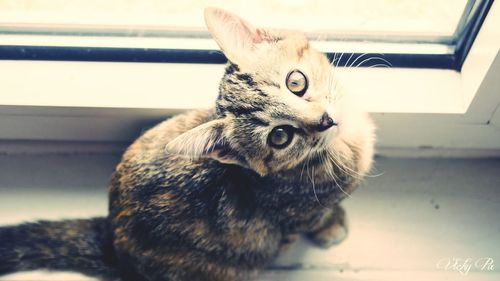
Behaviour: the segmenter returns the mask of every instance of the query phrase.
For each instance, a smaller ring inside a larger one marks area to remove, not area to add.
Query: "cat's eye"
[[[291,92],[300,97],[304,95],[306,91],[308,86],[308,82],[306,77],[301,71],[297,70],[292,70],[294,71],[289,72],[286,78],[286,83],[287,87]]]
[[[294,127],[288,125],[284,125],[282,126],[278,126],[274,128],[273,128],[268,137],[268,142],[270,146],[276,148],[281,149],[279,148],[284,148],[290,144],[293,138],[295,130]]]

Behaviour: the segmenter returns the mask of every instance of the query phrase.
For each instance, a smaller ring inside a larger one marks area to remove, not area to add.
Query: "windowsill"
[[[0,69],[10,69],[2,75],[0,104],[9,106],[108,108],[164,109],[181,110],[212,106],[217,95],[219,82],[225,65],[191,64],[159,64],[137,63],[87,62],[19,61],[0,61]],[[450,70],[380,68],[338,68],[335,72],[345,93],[356,97],[369,112],[400,113],[464,113],[463,96],[460,85],[461,79],[459,72]]]
[[[498,236],[500,205],[498,199],[500,195],[498,170],[500,159],[396,159],[378,158],[373,173],[381,176],[369,177],[344,203],[349,221],[349,234],[346,240],[339,245],[326,250],[318,248],[303,239],[280,256],[276,262],[273,270],[265,271],[259,281],[270,280],[280,281],[319,280],[356,281],[435,280],[488,281],[499,280],[500,272],[497,267],[492,271],[471,270],[466,276],[454,270],[445,271],[435,265],[444,258],[492,258],[497,265],[500,259],[500,246]],[[54,220],[103,216],[107,214],[107,201],[106,186],[119,155],[0,155],[0,225],[13,224],[41,219]],[[95,279],[77,275],[37,272],[0,276],[0,281],[53,281],[57,280],[90,281]]]

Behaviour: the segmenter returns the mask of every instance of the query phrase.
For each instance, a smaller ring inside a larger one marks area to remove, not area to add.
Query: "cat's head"
[[[305,159],[326,149],[342,129],[343,123],[341,107],[337,102],[332,87],[332,67],[326,56],[313,48],[305,36],[299,32],[268,30],[254,27],[240,17],[220,9],[208,8],[205,12],[205,19],[210,32],[228,59],[229,63],[220,85],[220,91],[216,104],[217,118],[193,129],[176,138],[170,145],[175,151],[194,157],[210,157],[224,163],[237,164],[251,169],[262,175],[293,168]]]

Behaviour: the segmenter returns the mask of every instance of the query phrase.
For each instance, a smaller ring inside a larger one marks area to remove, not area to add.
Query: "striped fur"
[[[348,96],[334,90],[331,83],[331,67],[325,56],[314,49],[302,34],[289,31],[273,31],[255,28],[237,16],[221,10],[207,9],[206,14],[209,30],[230,60],[220,84],[219,95],[213,108],[193,110],[165,121],[145,133],[128,148],[114,172],[109,189],[109,218],[34,224],[0,228],[0,274],[39,267],[60,270],[76,270],[105,279],[190,281],[203,280],[245,280],[253,277],[301,234],[306,234],[322,247],[340,242],[346,236],[345,215],[338,203],[355,189],[371,166],[374,138],[373,125],[368,116],[348,102]],[[270,131],[279,124],[296,127],[296,135],[286,148],[272,148],[267,141]],[[307,76],[309,87],[303,97],[297,97],[286,88],[286,75],[297,68]],[[317,132],[318,121],[326,111],[339,125],[325,131]]]

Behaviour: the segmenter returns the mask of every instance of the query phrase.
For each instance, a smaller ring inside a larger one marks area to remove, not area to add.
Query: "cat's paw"
[[[334,245],[341,243],[346,238],[348,234],[348,229],[344,224],[336,223],[321,229],[315,232],[308,234],[309,239],[317,245],[323,248],[328,248]]]

